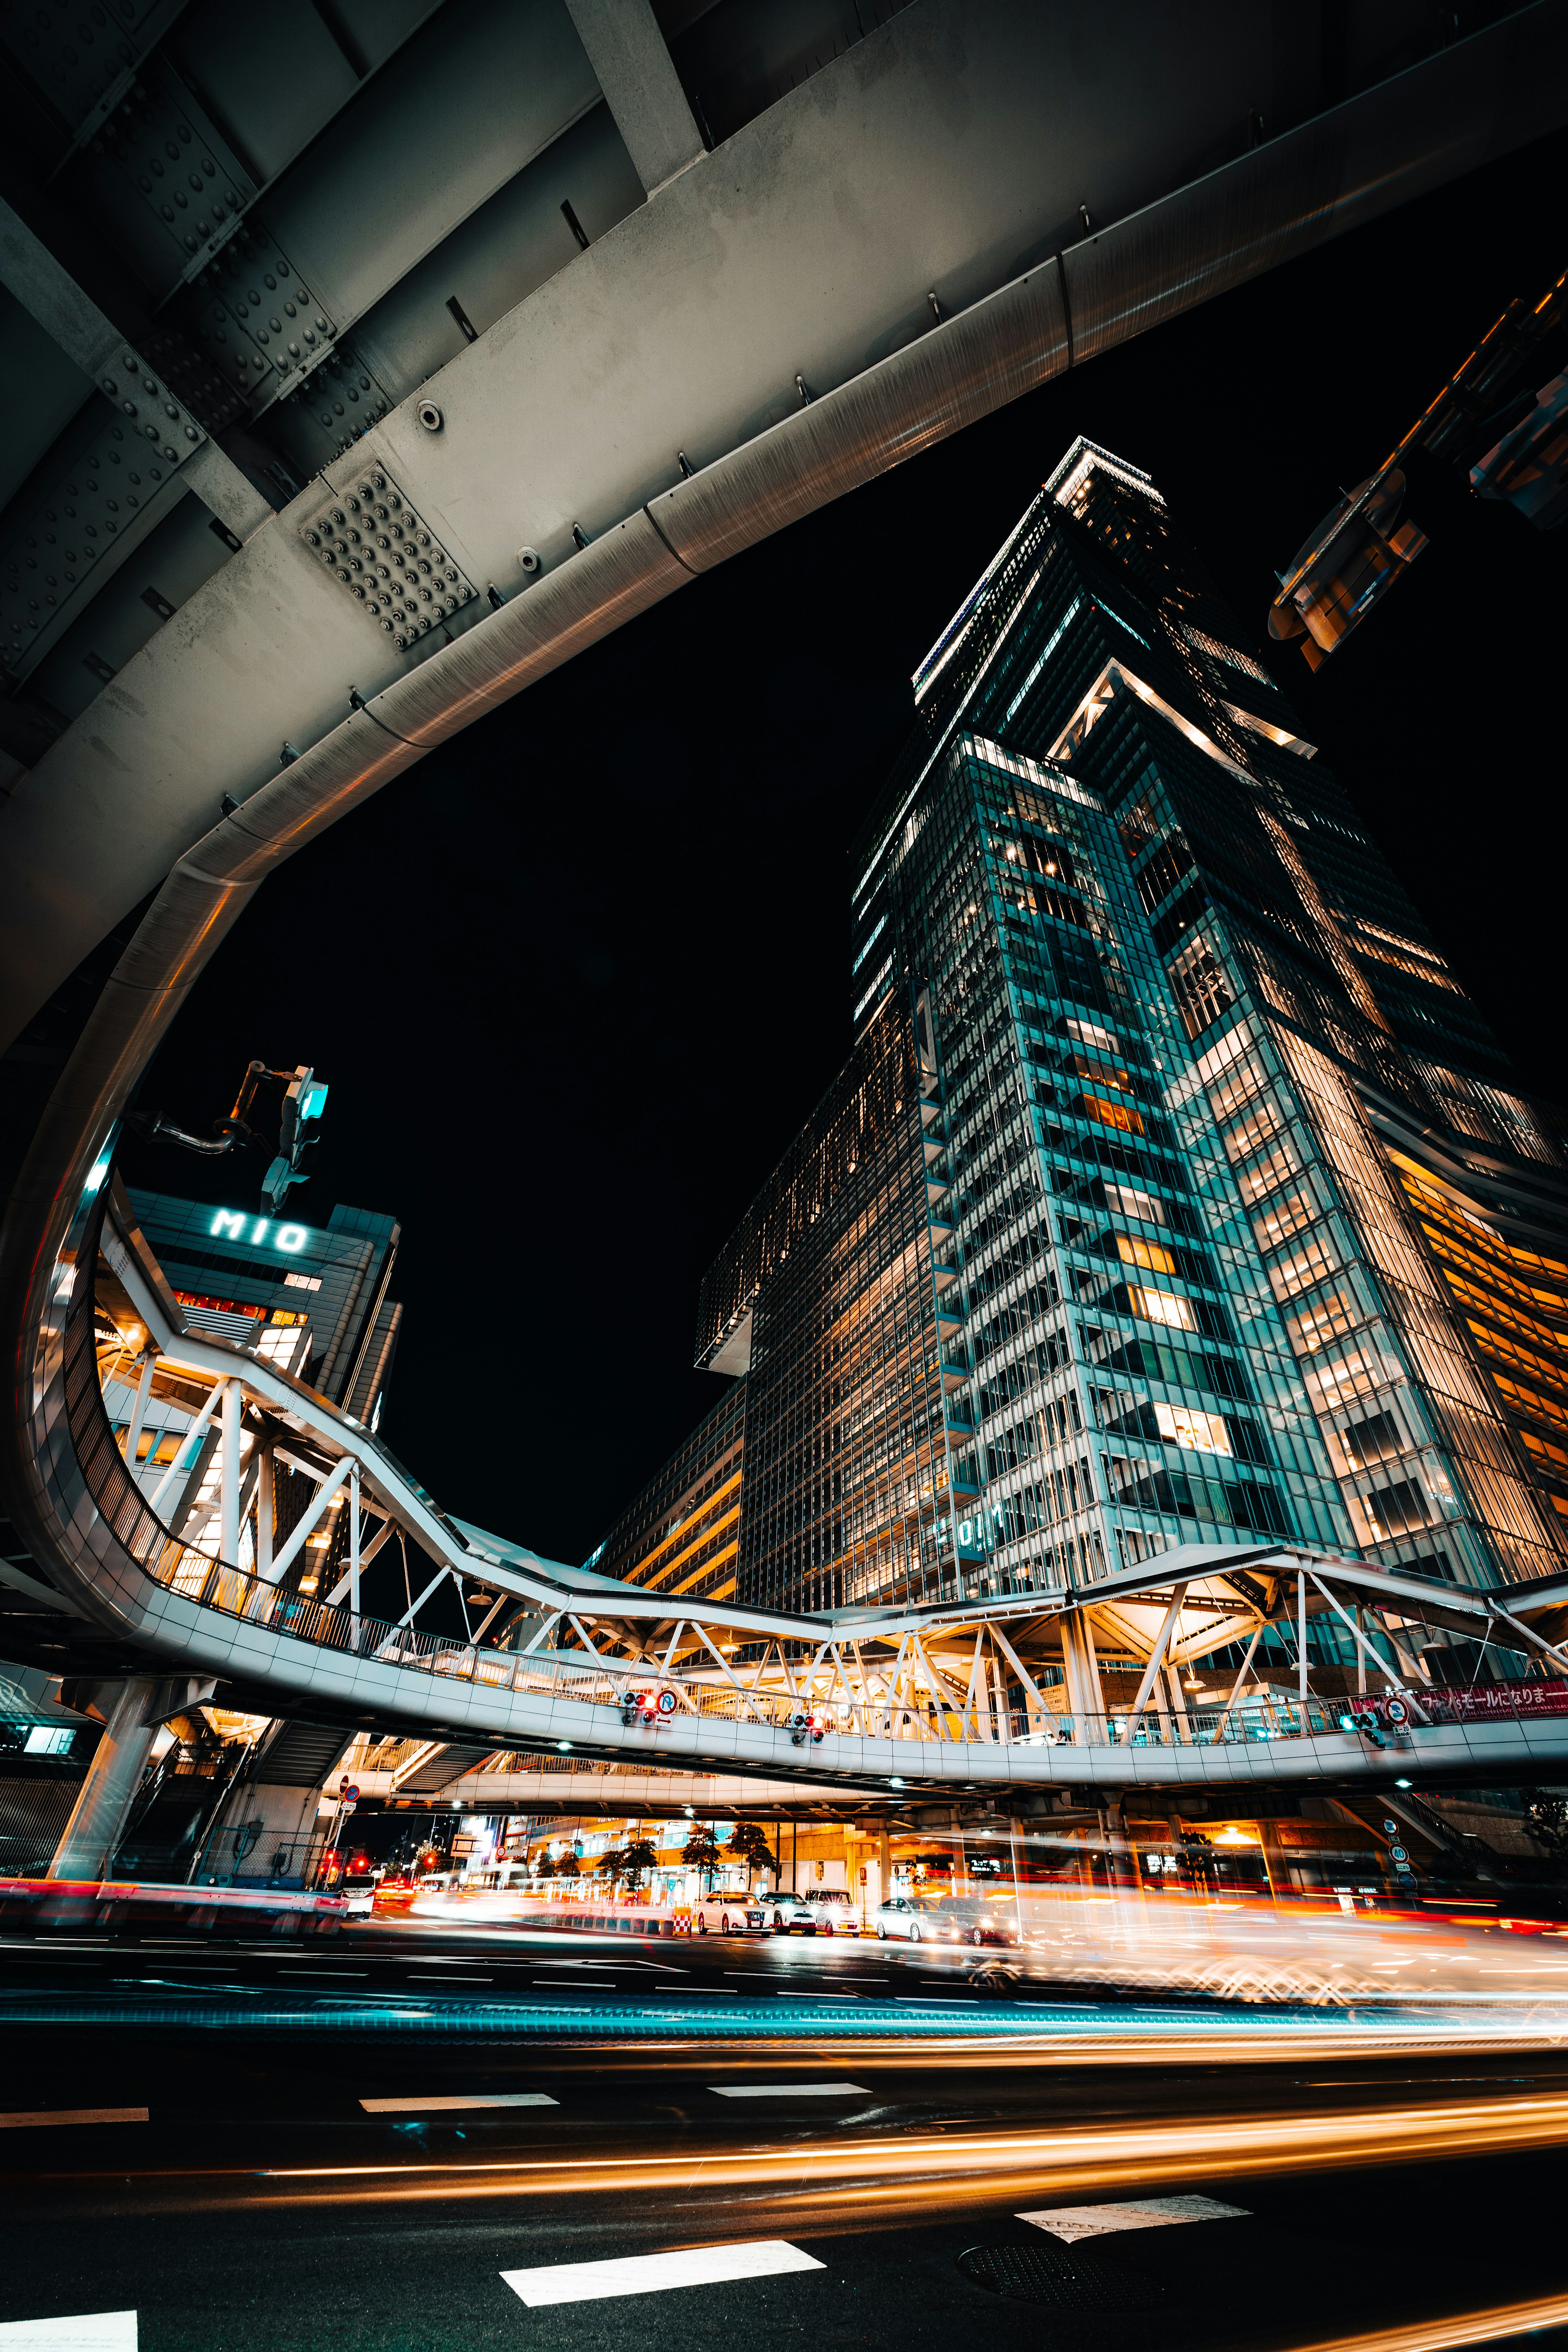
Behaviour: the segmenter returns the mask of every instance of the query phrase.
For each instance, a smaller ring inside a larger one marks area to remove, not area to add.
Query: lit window
[[[58,1727],[43,1725],[33,1727],[28,1730],[25,1744],[25,1752],[31,1755],[65,1753],[69,1751],[74,1734],[70,1726]]]
[[[321,1286],[321,1278],[291,1272],[283,1277],[285,1286],[294,1287],[312,1291],[319,1290]]]
[[[1118,1233],[1115,1238],[1118,1255],[1122,1263],[1162,1273],[1173,1274],[1176,1270],[1175,1261],[1170,1251],[1159,1245]]]
[[[1104,1187],[1107,1207],[1113,1213],[1119,1213],[1145,1222],[1165,1225],[1168,1220],[1164,1203],[1155,1196],[1131,1187],[1107,1182]]]
[[[1185,1297],[1139,1286],[1129,1286],[1129,1298],[1132,1314],[1144,1319],[1180,1329],[1190,1330],[1196,1328],[1191,1304]]]
[[[1131,1106],[1110,1102],[1094,1095],[1085,1094],[1082,1098],[1084,1110],[1091,1118],[1110,1128],[1123,1132],[1142,1134],[1145,1125],[1141,1116]]]
[[[1156,1402],[1154,1412],[1162,1433],[1168,1441],[1186,1448],[1229,1455],[1232,1450],[1227,1429],[1222,1417],[1194,1409]]]

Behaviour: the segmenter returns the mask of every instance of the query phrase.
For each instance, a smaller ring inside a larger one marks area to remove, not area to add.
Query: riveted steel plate
[[[313,559],[328,571],[400,650],[407,647],[475,598],[476,588],[386,471],[380,466],[369,466],[340,490],[329,496],[299,527],[299,536]]]
[[[99,562],[134,525],[180,466],[207,437],[201,426],[128,344],[118,347],[98,386],[105,404],[101,426],[36,503],[0,552],[0,662],[13,677],[24,677],[52,634],[52,625],[82,590]]]
[[[328,352],[338,330],[329,311],[257,215],[252,215],[243,229],[196,279],[193,290],[199,304],[194,324],[224,380],[254,406],[266,405]]]

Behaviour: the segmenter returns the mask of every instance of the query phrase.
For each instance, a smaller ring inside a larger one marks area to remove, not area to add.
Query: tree
[[[720,1846],[710,1823],[694,1822],[689,1833],[684,1849],[686,1866],[700,1873],[704,1892],[710,1893],[713,1875],[723,1861],[725,1850]]]
[[[532,1868],[532,1875],[539,1879],[546,1879],[553,1877],[557,1874],[557,1867],[547,1849],[540,1854]]]
[[[621,1874],[625,1861],[625,1849],[610,1849],[599,1857],[594,1865],[595,1875],[607,1876],[613,1888]]]
[[[658,1856],[654,1846],[647,1838],[637,1838],[629,1843],[618,1856],[617,1878],[626,1884],[628,1893],[635,1895],[638,1890],[644,1874],[657,1867]]]
[[[1531,1832],[1554,1862],[1568,1862],[1568,1798],[1563,1790],[1530,1788],[1521,1790]]]
[[[737,1822],[732,1832],[728,1851],[733,1858],[745,1864],[749,1888],[759,1871],[773,1872],[776,1867],[774,1855],[765,1833],[757,1823]]]

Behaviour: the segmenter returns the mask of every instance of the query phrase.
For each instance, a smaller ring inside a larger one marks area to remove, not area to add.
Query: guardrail
[[[983,1695],[964,1705],[926,1695],[896,1698],[850,1691],[808,1701],[785,1690],[671,1676],[661,1684],[674,1711],[640,1723],[657,1760],[662,1731],[677,1738],[684,1719],[745,1721],[789,1736],[793,1746],[807,1751],[825,1737],[942,1747],[1187,1749],[1286,1741],[1355,1731],[1373,1747],[1402,1743],[1417,1727],[1534,1721],[1568,1714],[1568,1684],[1542,1680],[1450,1691],[1424,1687],[1409,1697],[1384,1692],[1348,1699],[1274,1696],[1205,1703],[1185,1708],[1058,1713],[1037,1691],[1020,1706],[1002,1706]],[[91,1311],[78,1307],[67,1326],[64,1388],[67,1421],[82,1475],[101,1516],[131,1559],[155,1582],[226,1617],[258,1624],[282,1637],[452,1682],[604,1708],[629,1722],[623,1706],[627,1682],[647,1673],[628,1664],[543,1658],[431,1634],[282,1589],[182,1541],[152,1511],[120,1453],[99,1383]]]
[[[335,1934],[345,1912],[342,1897],[293,1890],[242,1889],[126,1880],[84,1881],[0,1878],[0,1920],[7,1928],[51,1926],[69,1922],[104,1928],[121,1928],[127,1926],[187,1927],[205,1932],[226,1928],[236,1934],[254,1934],[258,1925],[268,1925],[278,1935]]]

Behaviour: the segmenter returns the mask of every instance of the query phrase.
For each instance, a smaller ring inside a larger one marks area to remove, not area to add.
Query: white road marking
[[[533,1979],[530,1989],[542,1989],[555,1991],[570,1991],[581,1990],[616,1990],[614,1980],[575,1979],[565,1984],[558,1984],[551,1979]]]
[[[137,2315],[134,2310],[0,2324],[0,2352],[137,2352]]]
[[[148,2122],[149,2115],[146,2106],[52,2111],[0,2111],[0,2127],[33,2127],[122,2122]]]
[[[376,2098],[361,2098],[362,2108],[370,2113],[398,2113],[485,2108],[556,2105],[560,2103],[550,2095],[535,2092],[510,2094]]]
[[[1236,2208],[1199,2196],[1192,2195],[1130,2201],[1123,2203],[1061,2208],[1018,2213],[1017,2217],[1068,2242],[1100,2234],[1216,2219],[1247,2217],[1247,2209]]]
[[[802,2084],[768,2084],[707,2086],[718,2095],[734,2098],[801,2095],[829,2096],[869,2095],[863,2087],[849,2083],[820,2082]]]
[[[615,1961],[621,1969],[635,1969],[654,1972],[685,1974],[687,1970],[676,1964],[655,1963],[640,1958],[626,1957]],[[554,1969],[563,1968],[579,1969],[584,1966],[610,1964],[605,1960],[589,1962],[581,1958],[554,1959],[537,1958],[530,1964]]]
[[[826,2268],[825,2264],[786,2242],[768,2241],[688,2249],[655,2254],[502,2272],[500,2276],[530,2308]]]

